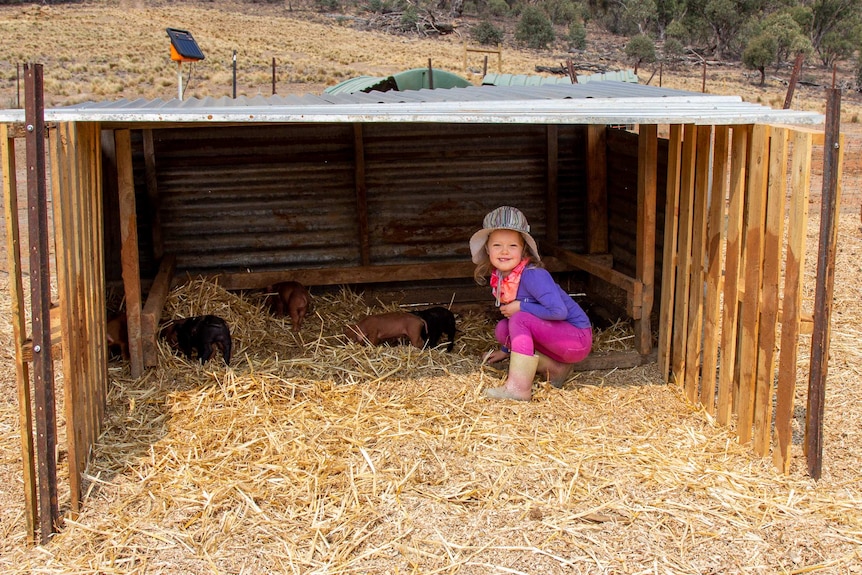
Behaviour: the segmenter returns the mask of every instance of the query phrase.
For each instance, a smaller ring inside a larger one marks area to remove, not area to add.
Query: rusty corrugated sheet
[[[296,268],[357,266],[361,261],[355,170],[357,152],[353,124],[288,125],[160,129],[153,132],[161,227],[165,253],[176,254],[179,272],[202,273],[281,270]],[[545,236],[547,189],[547,127],[538,125],[368,124],[361,127],[370,256],[373,265],[469,261],[468,240],[486,212],[502,204],[516,205],[527,214],[537,239]],[[583,126],[560,126],[560,214],[561,244],[576,249],[584,242]],[[147,217],[145,204],[140,206],[141,218]],[[152,254],[142,254],[142,261],[152,260]],[[146,190],[139,190],[138,196],[146,199]]]
[[[286,125],[282,126],[217,128],[201,130],[156,130],[154,136],[160,212],[165,253],[176,253],[178,269],[221,270],[264,270],[274,266],[307,265],[333,266],[354,264],[358,261],[355,195],[354,191],[353,128],[349,125]]]
[[[561,247],[580,253],[585,252],[586,240],[587,197],[586,190],[587,175],[586,170],[586,130],[582,128],[574,129],[560,127],[558,138],[558,215],[559,221],[558,242]]]
[[[623,130],[611,129],[607,131],[608,190],[614,190],[608,196],[608,228],[609,250],[613,258],[614,268],[634,278],[635,270],[637,208],[638,142],[637,135]]]

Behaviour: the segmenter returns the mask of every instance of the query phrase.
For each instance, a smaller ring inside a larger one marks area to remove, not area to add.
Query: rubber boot
[[[537,372],[541,377],[545,377],[555,388],[562,388],[566,381],[573,371],[574,364],[570,364],[562,363],[542,354],[537,353],[539,361],[538,362]]]
[[[486,389],[484,393],[487,397],[495,399],[509,399],[523,401],[529,401],[531,397],[533,380],[535,376],[539,360],[538,356],[521,354],[513,351],[510,355],[508,376],[504,385],[499,387]]]

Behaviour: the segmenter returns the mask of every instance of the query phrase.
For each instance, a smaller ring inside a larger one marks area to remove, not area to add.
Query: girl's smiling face
[[[522,236],[518,231],[502,229],[493,231],[489,236],[486,247],[491,265],[505,275],[511,271],[520,263],[524,256],[524,241]]]

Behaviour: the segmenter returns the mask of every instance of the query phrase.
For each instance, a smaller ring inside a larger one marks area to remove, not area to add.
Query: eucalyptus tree
[[[862,14],[862,0],[803,0],[803,4],[810,7],[812,14],[812,19],[810,35],[811,43],[825,65],[837,56],[836,51],[846,58],[846,51],[840,47],[840,38],[851,42],[855,40],[858,46],[860,21]]]
[[[824,65],[830,66],[839,60],[845,60],[851,58],[854,52],[862,43],[862,0],[815,0],[811,2],[802,4],[811,10],[811,20],[809,36],[813,47]]]

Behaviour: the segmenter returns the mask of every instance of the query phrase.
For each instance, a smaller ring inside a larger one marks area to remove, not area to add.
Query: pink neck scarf
[[[491,275],[490,280],[490,284],[498,306],[510,303],[516,299],[518,288],[523,270],[529,262],[529,258],[524,258],[516,267],[505,276],[501,278],[499,270],[494,270]]]

